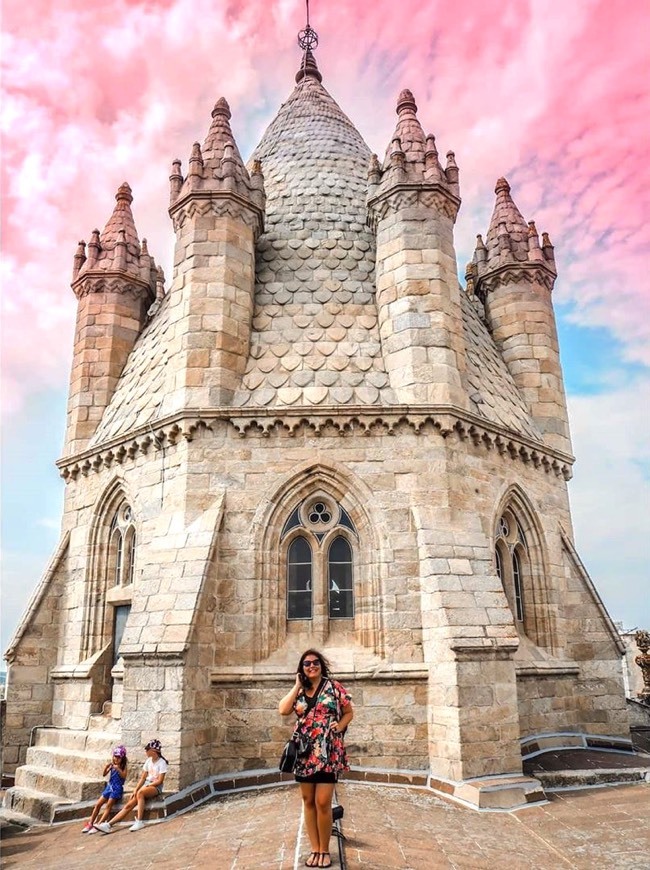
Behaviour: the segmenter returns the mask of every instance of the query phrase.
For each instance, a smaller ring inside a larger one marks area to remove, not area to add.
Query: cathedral
[[[133,221],[131,187],[123,183],[105,228],[77,246],[72,273],[77,312],[63,457],[57,462],[66,487],[60,541],[10,644],[3,768],[16,779],[8,800],[31,815],[46,802],[50,821],[64,808],[95,797],[104,752],[117,741],[135,758],[151,737],[160,739],[169,764],[168,793],[194,795],[248,783],[281,781],[276,762],[291,728],[276,712],[305,647],[321,648],[353,698],[357,714],[347,738],[354,779],[418,783],[477,807],[513,807],[544,798],[539,782],[522,774],[522,758],[546,748],[629,745],[619,636],[575,549],[567,487],[573,460],[552,298],[556,269],[552,241],[519,213],[506,178],[497,180],[492,217],[459,284],[453,228],[461,204],[459,170],[452,150],[443,155],[408,89],[397,98],[395,131],[379,159],[324,85],[311,45],[306,43],[294,87],[245,164],[232,133],[227,100],[216,101],[205,139],[171,169],[169,214],[176,235],[173,274],[168,282]]]

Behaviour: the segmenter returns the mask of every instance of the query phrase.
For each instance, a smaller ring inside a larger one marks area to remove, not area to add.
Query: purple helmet
[[[148,742],[145,747],[145,751],[151,749],[155,751],[160,755],[161,754],[162,746],[161,742],[157,739],[153,739]]]
[[[126,747],[123,745],[119,745],[114,748],[112,753],[114,757],[118,757],[121,758],[126,757],[127,753]]]

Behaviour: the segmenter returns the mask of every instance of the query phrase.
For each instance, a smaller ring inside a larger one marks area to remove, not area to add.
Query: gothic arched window
[[[313,607],[312,594],[312,553],[310,545],[304,537],[299,536],[292,541],[288,549],[287,562],[287,618],[292,619],[311,619]]]
[[[528,549],[525,535],[522,527],[511,508],[507,508],[497,522],[495,548],[495,557],[496,571],[502,583],[515,620],[525,629],[527,604],[526,599],[527,573],[529,562]]]
[[[327,494],[319,493],[296,506],[285,522],[281,536],[281,544],[286,550],[287,620],[308,620],[314,618],[315,610],[325,614],[330,619],[354,619],[354,554],[358,538],[353,521],[343,507]]]
[[[136,547],[135,528],[131,507],[124,501],[116,511],[111,522],[109,538],[108,563],[109,588],[112,580],[112,585],[117,587],[132,584],[134,577]]]

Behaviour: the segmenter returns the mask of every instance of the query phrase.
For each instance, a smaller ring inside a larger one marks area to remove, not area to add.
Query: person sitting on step
[[[100,811],[104,806],[102,817],[103,822],[107,820],[114,803],[122,799],[125,779],[127,775],[127,754],[126,749],[122,744],[113,748],[112,759],[106,764],[102,776],[109,776],[109,779],[100,797],[95,804],[90,818],[83,828],[81,833],[96,833],[95,822],[99,815]]]
[[[159,740],[153,739],[146,744],[145,749],[147,757],[141,775],[133,792],[122,810],[116,814],[112,820],[95,824],[95,828],[105,834],[111,833],[114,825],[123,819],[136,807],[136,822],[130,827],[130,831],[137,831],[144,827],[143,818],[146,800],[161,796],[163,792],[163,783],[169,764],[162,754],[162,747]]]

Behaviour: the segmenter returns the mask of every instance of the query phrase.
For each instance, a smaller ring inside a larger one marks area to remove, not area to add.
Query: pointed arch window
[[[124,502],[116,510],[110,525],[108,562],[109,576],[115,587],[132,584],[134,579],[136,551],[136,539],[135,528],[132,510],[128,504]]]
[[[312,553],[310,545],[304,537],[299,536],[292,541],[288,549],[287,560],[287,619],[311,619],[313,610],[312,593]]]
[[[328,609],[330,618],[350,618],[354,616],[353,584],[353,559],[351,546],[344,537],[338,535],[330,545],[328,555]]]
[[[354,555],[358,537],[354,524],[350,516],[338,502],[325,493],[317,493],[294,508],[286,519],[281,536],[281,546],[286,547],[287,620],[308,620],[314,618],[316,608],[330,620],[354,618]]]
[[[526,618],[526,596],[525,591],[526,579],[525,574],[528,561],[526,539],[521,525],[511,508],[507,508],[497,522],[495,548],[495,559],[496,571],[503,585],[512,611],[516,621],[523,626]]]

